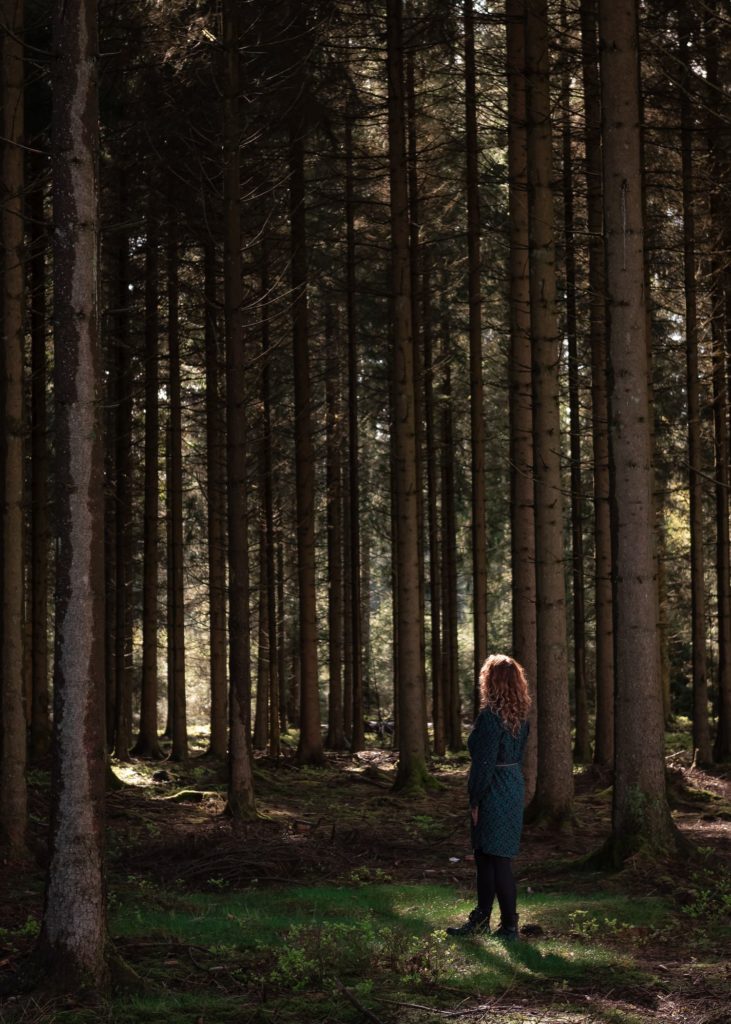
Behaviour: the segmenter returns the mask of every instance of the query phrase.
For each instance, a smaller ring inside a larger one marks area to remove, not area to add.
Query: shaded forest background
[[[664,730],[680,722],[692,730],[693,764],[707,767],[731,757],[731,586],[729,580],[729,381],[731,377],[731,103],[727,92],[731,22],[722,5],[654,0],[620,10],[596,0],[454,4],[444,0],[205,3],[3,0],[3,571],[0,838],[11,859],[28,852],[27,767],[48,768],[54,730],[55,819],[50,890],[62,838],[63,793],[73,792],[97,829],[106,764],[167,758],[185,765],[202,730],[210,757],[228,763],[226,812],[238,823],[257,813],[253,750],[306,766],[385,742],[398,751],[395,787],[415,795],[434,790],[431,757],[459,752],[477,706],[476,675],[488,652],[509,651],[526,666],[537,706],[526,770],[533,819],[557,825],[573,820],[575,763],[616,772],[608,856],[615,864],[647,844],[667,851],[681,843],[666,802]],[[94,647],[79,700],[105,734],[65,749],[61,722],[78,722],[66,657],[80,643],[63,616],[86,592]],[[82,450],[100,487],[90,534],[80,541],[72,511]],[[83,391],[84,351],[95,357],[94,428],[74,435],[65,425]],[[96,561],[86,576],[72,557],[86,544]],[[64,104],[85,88],[86,122]],[[79,352],[66,343],[88,321],[92,328]],[[85,250],[68,240],[89,230],[95,243]],[[72,773],[81,753],[90,789]],[[55,944],[47,920],[40,948]]]

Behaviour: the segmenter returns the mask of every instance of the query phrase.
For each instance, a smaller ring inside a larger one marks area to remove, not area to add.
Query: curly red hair
[[[517,734],[523,722],[527,719],[532,703],[524,670],[516,660],[506,655],[496,654],[487,658],[481,669],[479,678],[480,708],[488,708],[498,715],[513,734]]]

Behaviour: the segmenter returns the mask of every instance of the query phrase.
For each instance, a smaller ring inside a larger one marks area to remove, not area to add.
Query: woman
[[[481,709],[468,740],[471,765],[468,782],[468,790],[472,821],[471,836],[477,871],[477,906],[463,925],[446,929],[449,935],[465,935],[489,932],[489,920],[496,895],[501,913],[501,925],[494,935],[510,942],[518,939],[518,917],[516,911],[516,887],[510,861],[518,852],[523,820],[524,786],[521,762],[529,728],[528,717],[531,701],[523,668],[513,658],[503,655],[493,655],[487,659],[482,667],[479,680]]]

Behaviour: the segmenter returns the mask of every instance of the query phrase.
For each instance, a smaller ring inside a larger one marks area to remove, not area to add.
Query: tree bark
[[[45,984],[73,993],[107,988],[108,974],[105,960],[107,937],[103,871],[104,825],[104,583],[102,407],[102,367],[98,325],[98,110],[96,68],[98,57],[96,0],[67,0],[55,6],[54,27],[53,128],[55,349],[56,522],[58,534],[56,570],[56,639],[54,685],[54,751],[50,859],[39,951],[45,970]]]
[[[690,528],[693,725],[693,744],[699,764],[709,764],[712,760],[712,752],[709,722],[705,616],[705,593],[703,539],[702,452],[699,376],[695,232],[695,190],[693,148],[694,121],[691,98],[693,86],[690,43],[693,30],[692,17],[681,4],[679,31],[679,64],[682,76],[680,88],[683,225],[684,279],[686,342],[686,388],[687,392]]]
[[[209,755],[222,759],[226,756],[228,743],[227,711],[226,634],[225,470],[224,434],[221,410],[219,355],[219,328],[217,312],[216,255],[214,243],[207,242],[204,250],[205,358],[206,458],[208,503],[207,518],[209,591],[209,619],[211,694]]]
[[[469,332],[472,498],[472,551],[474,663],[473,710],[475,717],[479,710],[479,673],[487,655],[487,548],[484,396],[482,365],[481,241],[481,223],[479,199],[478,148],[474,23],[473,0],[464,0],[464,15],[466,138],[466,157]]]
[[[572,567],[573,595],[574,687],[574,759],[579,763],[591,762],[591,753],[586,668],[583,526],[584,500],[581,467],[580,375],[577,337],[576,268],[576,253],[570,93],[570,76],[567,57],[565,57],[561,80],[561,92],[563,112],[562,137],[564,240],[566,289],[566,334],[568,349],[569,404],[570,426]],[[563,35],[568,36],[568,24],[565,1],[561,1],[561,24]]]
[[[119,185],[119,222],[115,248],[116,302],[115,331],[117,398],[114,423],[115,495],[115,585],[114,670],[115,690],[114,753],[119,760],[128,761],[132,738],[132,628],[130,598],[132,579],[132,551],[131,528],[132,507],[131,490],[132,422],[132,391],[129,322],[129,239],[126,231],[121,228],[126,212],[127,193],[125,180],[122,176]]]
[[[456,501],[454,466],[455,439],[451,374],[452,351],[448,317],[444,315],[442,324],[443,362],[442,447],[441,451],[442,503],[442,607],[443,618],[442,637],[442,677],[445,702],[444,712],[448,750],[455,752],[462,749],[461,722],[461,706],[458,667],[458,649],[457,540]]]
[[[46,261],[48,238],[44,207],[44,190],[41,184],[29,195],[31,243],[30,266],[32,295],[31,308],[32,377],[31,388],[31,432],[32,502],[31,539],[32,702],[30,712],[30,758],[35,761],[44,758],[50,750],[51,728],[49,709],[48,648],[48,561],[49,557],[48,432],[46,400],[47,376],[46,344],[47,322],[46,295]]]
[[[585,157],[589,243],[589,279],[591,368],[595,559],[595,645],[596,705],[594,762],[607,768],[612,764],[614,745],[614,670],[611,531],[609,497],[609,461],[606,332],[606,305],[601,136],[601,102],[597,32],[597,0],[581,0],[582,65],[585,111]]]
[[[293,297],[293,336],[295,411],[295,454],[299,602],[300,682],[300,734],[297,757],[299,764],[321,764],[324,759],[322,742],[319,697],[317,643],[315,516],[315,462],[313,446],[312,403],[310,375],[308,305],[308,265],[305,196],[305,109],[303,94],[299,92],[294,103],[289,128],[289,160],[290,176],[289,191],[291,243],[291,278]],[[300,39],[306,31],[304,7],[300,6],[295,22]]]
[[[241,244],[240,157],[240,55],[240,26],[237,0],[224,0],[222,12],[225,68],[223,101],[224,147],[224,310],[226,349],[226,393],[229,603],[229,761],[228,812],[236,822],[255,814],[253,768],[250,730],[251,679],[246,436],[247,432]]]
[[[23,134],[24,87],[23,0],[3,0],[3,20],[8,29],[3,35],[2,50],[3,163],[4,200],[2,214],[2,235],[4,254],[4,460],[2,524],[2,679],[0,715],[2,730],[0,769],[0,845],[11,857],[20,856],[25,850],[27,822],[26,753],[26,711],[24,707],[24,609],[23,518],[24,476],[23,453],[24,411],[24,312],[25,300],[23,200],[24,180]]]
[[[416,487],[416,441],[414,365],[409,248],[409,225],[403,72],[402,0],[387,0],[387,19],[388,133],[389,153],[391,247],[391,274],[394,358],[394,413],[397,587],[397,677],[399,720],[399,760],[396,783],[398,789],[421,790],[427,780],[426,757],[426,706],[421,654],[422,634],[419,593],[418,513]]]
[[[652,449],[648,373],[642,195],[637,12],[636,0],[628,0],[619,5],[610,0],[599,0],[605,227],[609,331],[608,340],[612,518],[615,583],[614,591],[616,691],[615,764],[611,851],[616,863],[644,846],[663,848],[670,844],[674,833],[665,791],[664,726],[658,633],[659,607],[654,539]]]
[[[343,628],[344,614],[343,571],[342,466],[340,455],[343,445],[340,388],[340,372],[337,331],[331,307],[327,307],[325,315],[326,375],[326,479],[328,572],[329,696],[327,745],[330,749],[342,750],[345,745],[343,714]]]
[[[538,772],[534,811],[550,819],[560,820],[571,814],[573,787],[567,655],[563,529],[563,506],[561,486],[558,367],[560,347],[556,307],[555,255],[552,190],[552,140],[549,81],[548,31],[546,0],[527,0],[526,49],[530,264],[530,318],[532,341],[534,476],[535,501],[538,725]]]
[[[145,436],[143,570],[142,679],[139,735],[132,752],[138,756],[158,759],[163,756],[158,737],[158,673],[157,669],[158,647],[158,559],[159,537],[159,372],[158,335],[159,323],[158,242],[157,197],[155,193],[154,177],[151,173],[148,183],[148,205],[146,221],[144,360],[145,382]]]
[[[537,771],[537,665],[534,495],[533,482],[533,407],[531,373],[528,175],[525,62],[525,0],[506,0],[508,117],[510,354],[508,370],[509,380],[510,478],[513,654],[524,667],[533,699],[531,726],[524,757],[526,799],[530,801],[535,791]]]
[[[172,617],[168,624],[168,643],[172,646],[171,681],[172,709],[171,732],[172,739],[171,760],[181,762],[187,760],[188,752],[185,664],[185,614],[183,515],[182,415],[178,264],[179,260],[176,212],[171,196],[168,209],[167,269],[170,419],[169,435],[170,449],[170,479],[169,508],[171,545],[168,554],[168,570],[170,577]]]
[[[723,282],[723,266],[718,252],[722,247],[723,227],[723,211],[721,197],[717,186],[711,189],[709,204],[711,223],[715,242],[710,263],[714,442],[715,458],[717,622],[718,636],[717,727],[713,748],[714,759],[719,762],[731,759],[731,546],[729,532],[729,485],[731,478],[729,467],[729,411],[727,361],[724,332],[725,300]],[[708,86],[708,146],[711,171],[714,182],[720,182],[722,163],[720,158],[717,134],[722,128],[715,111],[720,91],[718,43],[711,13],[707,11],[704,18],[706,57],[706,78]]]

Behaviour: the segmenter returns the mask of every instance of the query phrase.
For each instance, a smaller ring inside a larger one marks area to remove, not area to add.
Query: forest
[[[0,1024],[219,1024],[416,1024],[446,1019],[511,1024],[730,1024],[731,952],[731,11],[716,0],[0,0],[2,134],[0,472]],[[490,654],[507,653],[523,665],[533,699],[525,758],[525,830],[517,861],[521,941],[445,934],[473,902],[467,739],[480,706],[479,671]]]

